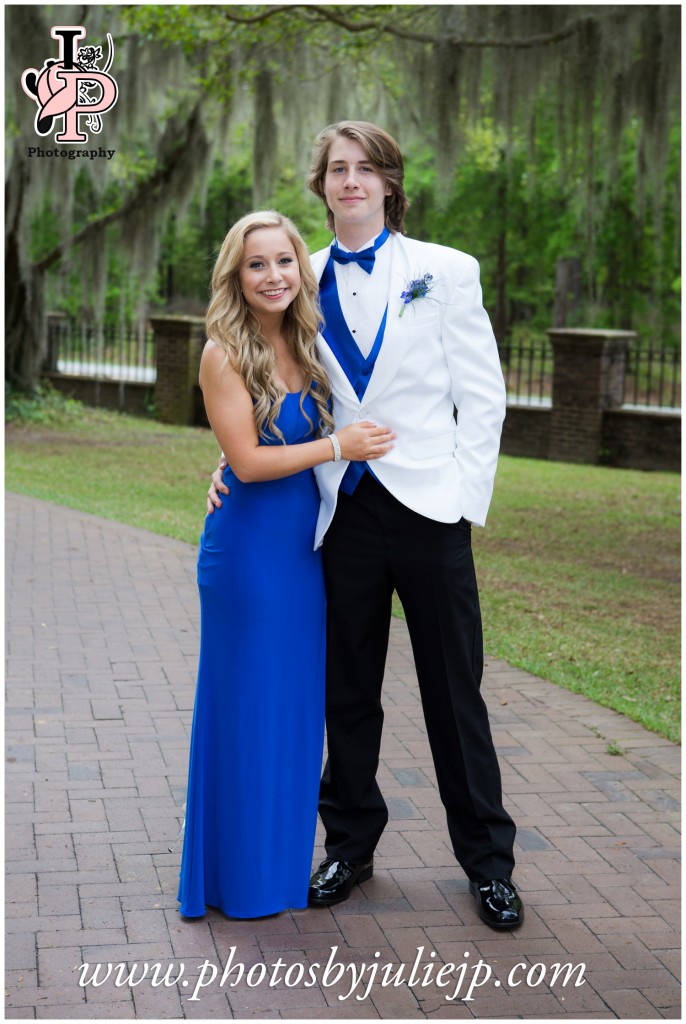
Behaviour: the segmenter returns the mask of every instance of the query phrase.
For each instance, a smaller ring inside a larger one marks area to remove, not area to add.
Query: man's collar
[[[348,247],[336,237],[334,237],[332,244],[337,246],[344,251],[349,252],[358,252],[374,246],[378,238],[383,234],[384,228],[381,232],[367,240],[365,243],[357,247],[357,249],[353,250]]]

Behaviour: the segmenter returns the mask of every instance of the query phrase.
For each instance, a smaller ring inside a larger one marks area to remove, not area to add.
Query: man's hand
[[[212,482],[208,490],[207,505],[207,510],[208,514],[212,514],[215,507],[219,508],[223,505],[218,493],[226,495],[230,495],[230,489],[224,483],[222,478],[223,470],[228,464],[225,458],[222,455],[217,468],[213,473],[211,478]]]

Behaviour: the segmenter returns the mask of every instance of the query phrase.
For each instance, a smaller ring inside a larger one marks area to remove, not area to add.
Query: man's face
[[[352,228],[357,225],[366,227],[365,239],[380,233],[385,225],[385,198],[392,193],[384,178],[369,158],[363,146],[359,142],[339,135],[330,146],[324,188],[327,203],[333,214],[337,231],[339,225]]]

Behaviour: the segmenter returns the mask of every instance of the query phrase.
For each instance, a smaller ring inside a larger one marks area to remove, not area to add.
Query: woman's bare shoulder
[[[228,355],[225,347],[212,339],[208,339],[201,354],[199,382],[202,389],[209,383],[217,384],[221,381],[222,387],[245,387],[243,379],[233,364],[232,357]]]

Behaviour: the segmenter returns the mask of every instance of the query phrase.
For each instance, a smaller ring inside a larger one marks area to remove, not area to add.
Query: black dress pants
[[[367,472],[352,495],[339,494],[337,510],[324,542],[323,554],[327,594],[327,683],[326,716],[328,755],[320,787],[320,814],[327,832],[327,855],[354,863],[370,861],[389,816],[376,780],[383,720],[381,690],[388,644],[392,594],[395,587],[403,606],[413,649],[421,697],[440,795],[446,810],[449,833],[456,857],[470,880],[478,881],[511,876],[515,825],[503,807],[500,773],[485,706],[480,690],[483,662],[481,619],[471,548],[471,526],[464,520],[448,525],[419,515],[400,503]]]

